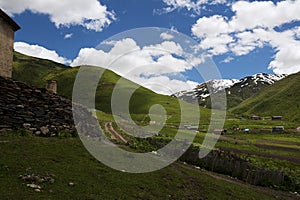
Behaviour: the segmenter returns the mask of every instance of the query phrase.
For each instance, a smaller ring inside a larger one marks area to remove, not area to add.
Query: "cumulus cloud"
[[[164,40],[170,40],[174,38],[174,36],[168,33],[161,33],[160,38]]]
[[[192,11],[197,14],[200,14],[201,9],[204,9],[205,4],[206,5],[225,4],[226,2],[226,0],[195,0],[197,1],[189,0],[162,0],[166,5],[166,7],[162,10],[158,10],[155,12],[160,13],[168,13],[173,11],[177,9],[182,9],[184,8],[188,10],[188,11]]]
[[[78,0],[48,0],[44,1],[38,0],[11,0],[7,1],[0,1],[0,7],[10,14],[10,15],[23,13],[26,9],[34,13],[44,14],[49,16],[50,21],[54,23],[56,27],[65,26],[67,27],[75,25],[79,25],[89,30],[93,30],[99,32],[103,30],[103,28],[111,24],[115,20],[115,16],[114,12],[108,10],[106,6],[101,4],[98,0],[84,0],[86,1]]]
[[[71,33],[67,34],[64,36],[64,39],[68,39],[72,38],[73,34]]]
[[[199,18],[192,28],[192,32],[200,41],[200,47],[206,50],[212,55],[220,55],[228,53],[231,53],[236,56],[247,55],[257,48],[261,48],[268,45],[272,47],[276,52],[273,59],[270,63],[268,67],[276,73],[294,73],[300,71],[300,54],[296,52],[300,52],[299,27],[293,27],[289,29],[282,29],[283,25],[288,24],[292,25],[293,22],[300,21],[300,1],[282,1],[275,3],[271,1],[255,1],[251,2],[245,1],[237,1],[231,5],[231,9],[234,14],[230,19],[225,16],[219,15],[215,15],[208,17]],[[233,59],[225,60],[225,62],[229,62]]]
[[[41,46],[37,45],[33,45],[22,42],[15,42],[14,44],[14,48],[16,51],[21,53],[27,55],[39,58],[45,59],[52,60],[59,63],[65,64],[69,64],[71,61],[65,58],[58,55],[56,51],[47,49]]]
[[[198,83],[186,80],[170,78],[176,74],[181,73],[193,68],[194,65],[200,64],[203,60],[186,54],[180,45],[172,41],[163,41],[162,43],[141,47],[131,38],[127,38],[119,41],[111,41],[108,43],[104,43],[111,45],[111,49],[107,52],[93,48],[84,48],[80,50],[77,58],[72,61],[71,66],[90,65],[98,66],[109,69],[130,80],[161,94],[170,94],[184,90],[190,90],[195,87]]]
[[[233,60],[235,59],[232,57],[229,57],[225,58],[225,59],[220,62],[222,63],[229,63]]]

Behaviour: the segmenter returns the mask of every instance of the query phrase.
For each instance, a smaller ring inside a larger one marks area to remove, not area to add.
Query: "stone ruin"
[[[46,82],[46,90],[47,90],[51,92],[56,94],[57,92],[57,81],[53,80],[49,80],[47,81]]]

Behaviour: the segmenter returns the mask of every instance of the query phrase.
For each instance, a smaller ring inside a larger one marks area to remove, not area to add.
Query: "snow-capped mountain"
[[[213,80],[208,81],[199,85],[191,91],[183,91],[173,94],[173,96],[191,103],[198,103],[203,106],[210,107],[210,94],[214,94],[225,90],[227,95],[228,107],[233,107],[262,89],[287,76],[285,75],[280,75],[259,73],[252,76],[248,76],[239,80],[235,79]]]
[[[266,84],[270,85],[275,83],[276,81],[280,80],[288,75],[282,75],[268,74],[260,73],[252,76],[249,76],[239,80],[238,82],[240,83],[241,87],[248,86],[246,85],[250,83],[248,82],[252,82],[257,85],[261,83],[262,84]]]
[[[195,103],[198,102],[199,99],[204,99],[210,96],[210,93],[217,93],[225,89],[229,88],[234,85],[234,84],[239,82],[239,80],[235,79],[222,79],[218,80],[211,80],[201,84],[197,86],[197,87],[190,91],[181,91],[174,94],[171,96],[174,96],[182,100],[183,100],[187,101],[191,103]]]

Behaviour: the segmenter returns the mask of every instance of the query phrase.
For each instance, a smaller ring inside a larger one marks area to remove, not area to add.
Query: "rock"
[[[38,185],[31,183],[33,184],[27,184],[27,187],[34,188],[32,189],[37,189],[41,190],[42,188],[42,187]]]
[[[24,123],[23,126],[24,128],[29,129],[31,126],[32,125],[28,123]]]
[[[34,128],[29,128],[28,130],[32,132],[36,131],[38,129]]]
[[[18,105],[15,107],[23,109],[26,107],[23,105]]]
[[[51,178],[47,181],[52,184],[56,181],[52,178]]]
[[[40,130],[43,135],[47,135],[49,133],[49,129],[46,127],[44,126],[40,128]]]
[[[75,183],[74,182],[70,182],[67,184],[71,187],[75,186]]]
[[[41,192],[41,190],[39,189],[35,189],[35,192]]]

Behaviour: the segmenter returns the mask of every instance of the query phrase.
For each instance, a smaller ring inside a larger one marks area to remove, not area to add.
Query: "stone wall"
[[[7,24],[8,23],[1,18],[0,19],[0,76],[7,77],[12,77],[13,54],[14,34],[14,32],[11,26]]]
[[[43,88],[41,89],[29,86],[24,83],[13,80],[9,78],[0,77],[0,129],[5,130],[10,129],[14,130],[19,129],[27,129],[36,135],[49,136],[54,136],[63,131],[75,134],[75,127],[73,119],[72,107],[72,103],[71,101],[49,91]],[[76,107],[77,113],[80,113],[80,119],[84,119],[78,127],[81,129],[92,130],[96,128],[89,124],[94,124],[98,120],[92,116],[91,112],[81,106],[77,105]],[[84,121],[85,118],[88,121]]]

